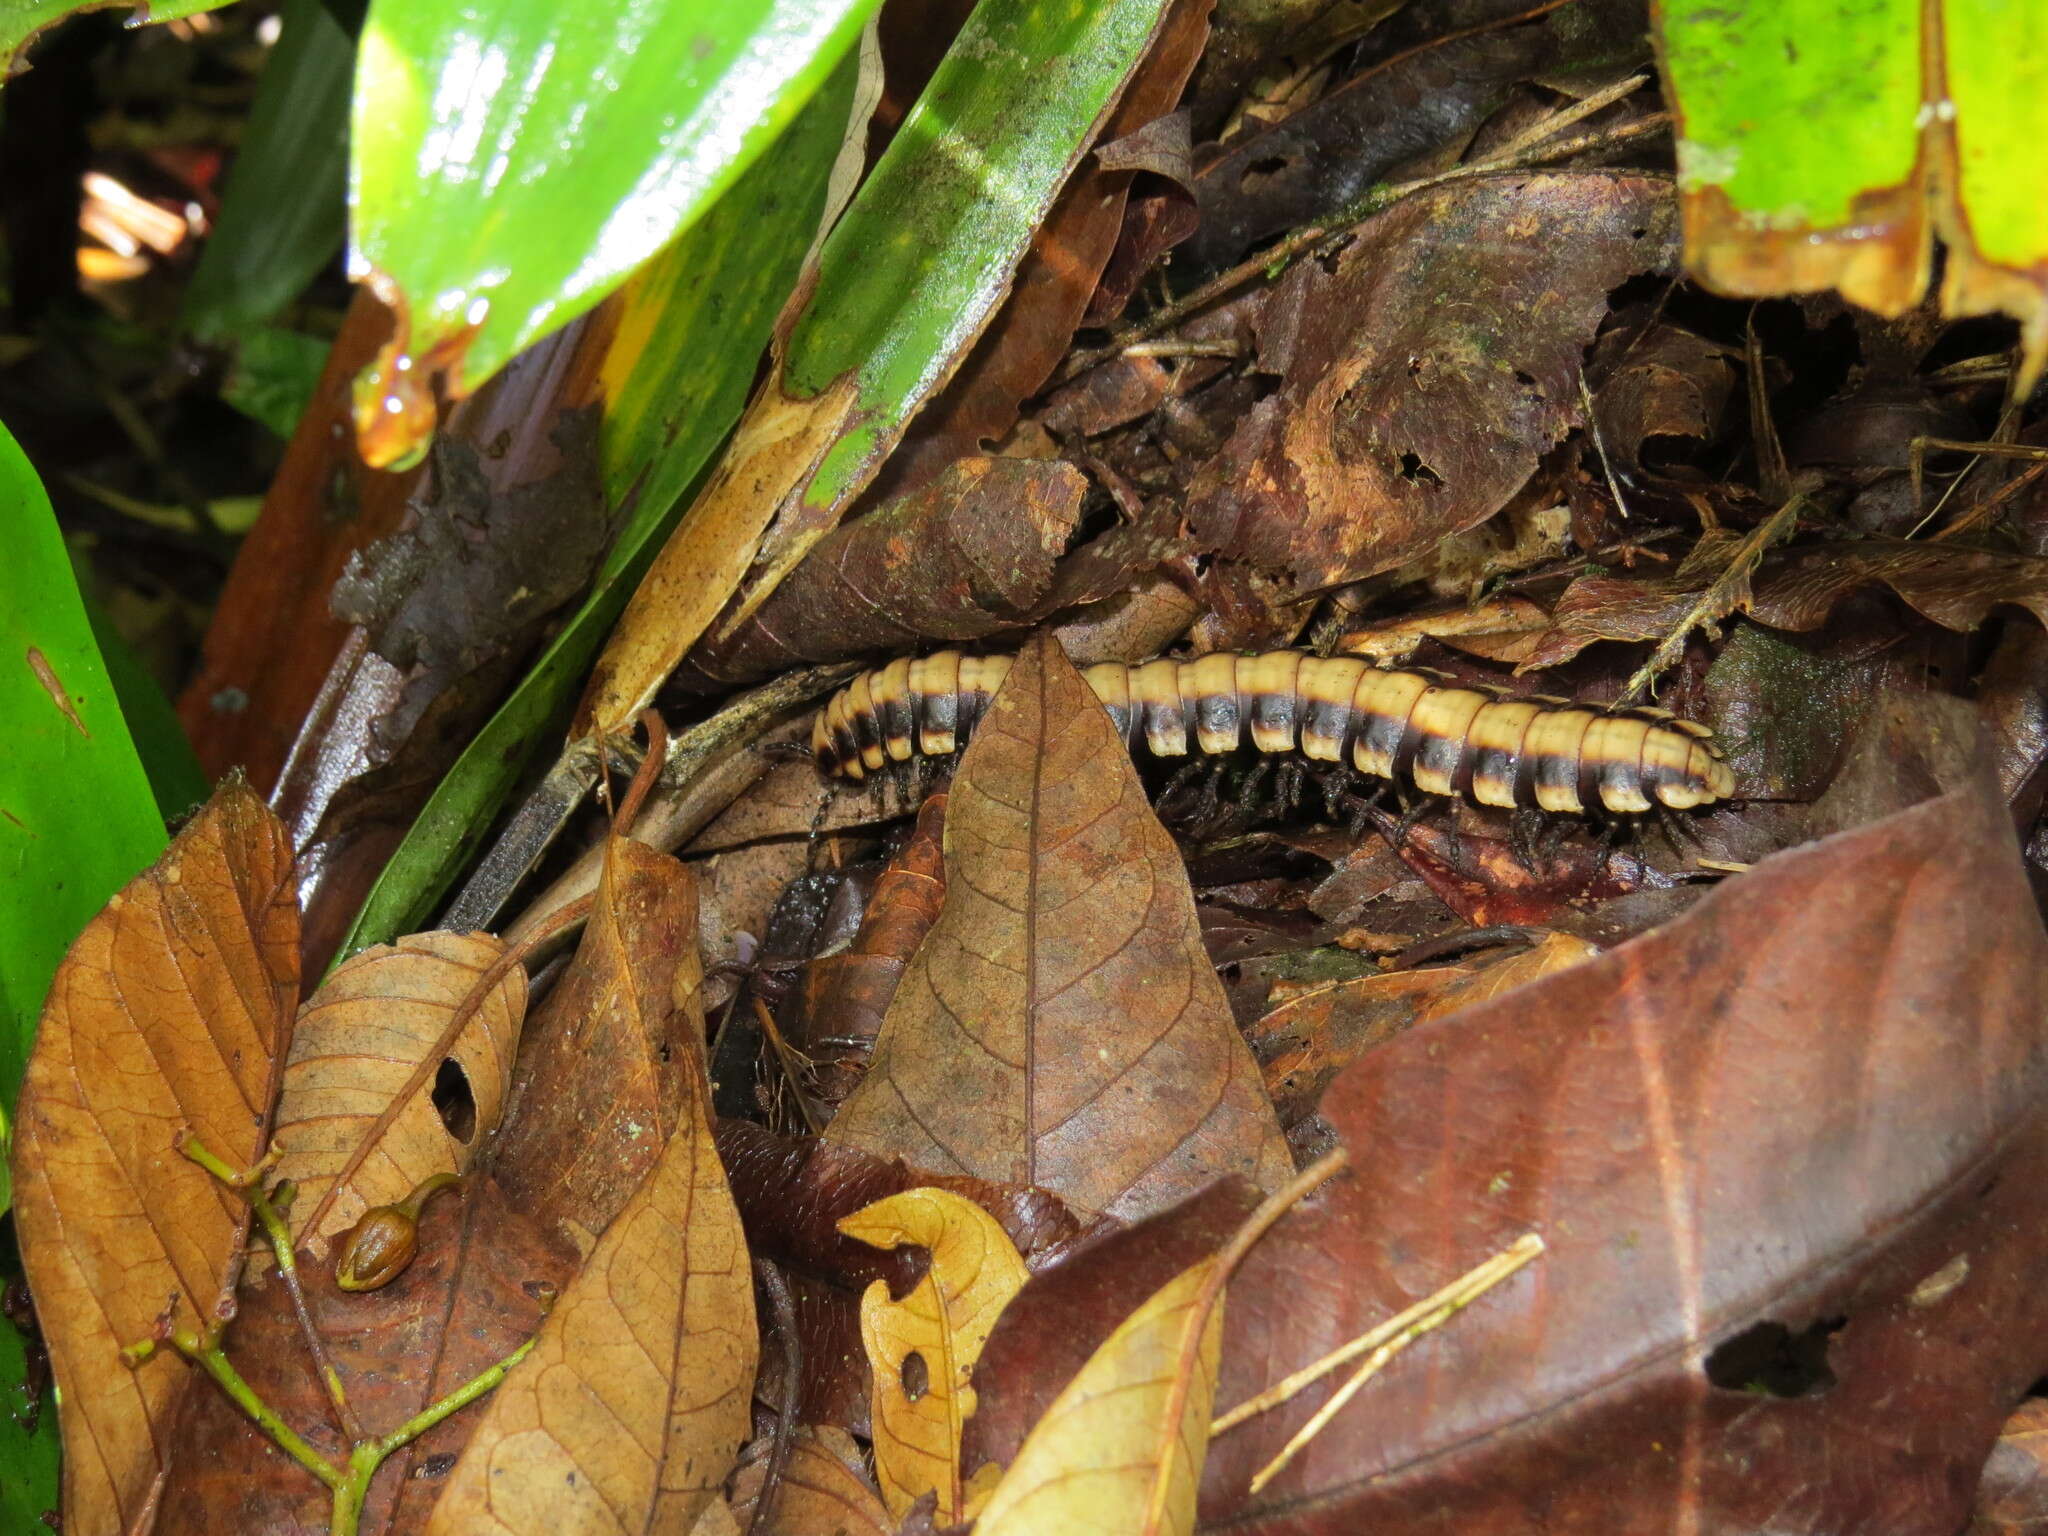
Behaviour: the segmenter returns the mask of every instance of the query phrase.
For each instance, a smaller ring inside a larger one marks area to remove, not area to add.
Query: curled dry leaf
[[[1152,1295],[1108,1338],[1047,1409],[998,1483],[975,1527],[976,1536],[1043,1536],[1050,1532],[1096,1533],[1105,1536],[1186,1536],[1194,1530],[1197,1488],[1206,1452],[1224,1329],[1224,1303],[1211,1284],[1218,1259],[1211,1257],[1189,1268]]]
[[[456,1012],[500,961],[505,947],[489,935],[429,932],[365,951],[336,969],[301,1009],[277,1115],[280,1173],[299,1186],[292,1213],[295,1242],[323,1258],[331,1239],[353,1226],[370,1206],[396,1203],[435,1172],[464,1173],[503,1111],[526,1002],[526,973],[516,964],[505,969],[466,1021],[439,1068],[421,1073]]]
[[[2029,1398],[2006,1420],[1979,1482],[1971,1522],[1964,1536],[2032,1536],[2048,1524],[2048,1399]]]
[[[716,689],[801,665],[945,642],[971,642],[1025,622],[1054,581],[1055,563],[1076,530],[1088,480],[1078,469],[1061,461],[968,456],[950,464],[934,478],[829,534],[756,611],[730,634],[694,648],[681,677]]]
[[[894,1536],[899,1528],[868,1479],[860,1450],[850,1435],[836,1426],[796,1427],[770,1519],[752,1529],[754,1536]],[[731,1508],[740,1530],[749,1529],[765,1478],[768,1442],[764,1439],[746,1448],[732,1485]]]
[[[1357,227],[1352,242],[1328,262],[1302,261],[1281,281],[1259,324],[1261,369],[1283,376],[1278,392],[1255,405],[1190,487],[1189,521],[1201,544],[1270,571],[1289,571],[1303,591],[1392,570],[1499,511],[1527,480],[1541,454],[1578,422],[1581,352],[1607,308],[1607,293],[1632,274],[1667,266],[1676,254],[1676,222],[1667,184],[1644,177],[1589,173],[1476,178],[1410,197]]]
[[[544,1324],[535,1348],[494,1393],[426,1528],[427,1536],[577,1536],[586,1533],[687,1529],[717,1494],[747,1433],[758,1350],[751,1272],[736,1210],[713,1142],[708,1083],[699,1062],[691,1058],[682,1120],[657,1163],[603,1236]]]
[[[612,837],[592,912],[574,960],[532,1020],[518,1064],[518,1087],[492,1162],[497,1179],[530,1216],[587,1253],[639,1185],[680,1122],[692,1060],[702,1058],[703,1022],[695,883],[677,860],[629,839]]]
[[[1285,1179],[1291,1160],[1204,949],[1181,855],[1153,813],[1114,725],[1056,643],[1041,635],[1022,651],[957,768],[946,818],[946,903],[892,1000],[869,1072],[832,1121],[828,1139],[943,1172],[1048,1188],[1079,1210],[1127,1216],[1155,1208],[1224,1173],[1245,1173],[1268,1185]]]
[[[815,1091],[827,1115],[851,1092],[865,1070],[883,1018],[908,965],[938,915],[946,891],[941,838],[948,793],[941,791],[925,799],[910,839],[878,877],[858,930],[850,944],[808,961],[782,1028],[791,1045],[815,1063]]]
[[[927,1272],[902,1300],[893,1299],[887,1280],[875,1280],[861,1298],[861,1331],[874,1378],[870,1400],[878,1481],[890,1514],[901,1520],[924,1493],[936,1491],[936,1520],[948,1525],[973,1516],[976,1504],[960,1461],[962,1427],[976,1403],[968,1378],[1000,1311],[1026,1280],[1026,1265],[996,1219],[974,1202],[942,1189],[920,1187],[875,1203],[839,1221],[840,1230],[880,1249],[921,1246],[931,1255]],[[915,1393],[908,1385],[915,1370],[922,1378]]]
[[[196,1136],[229,1164],[248,1166],[264,1154],[297,985],[299,929],[285,829],[238,778],[225,784],[157,862],[115,897],[74,942],[52,984],[25,1079],[14,1129],[13,1180],[23,1259],[58,1385],[66,1529],[89,1536],[135,1530],[165,1473],[171,1427],[189,1390],[212,1390],[168,1349],[131,1371],[120,1349],[152,1337],[161,1318],[203,1333],[232,1293],[250,1217],[247,1205],[174,1149],[180,1133]]]

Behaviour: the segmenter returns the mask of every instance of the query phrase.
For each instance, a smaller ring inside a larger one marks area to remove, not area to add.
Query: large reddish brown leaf
[[[2048,1258],[2048,1120],[2048,951],[1997,791],[1982,768],[1946,794],[1769,860],[1667,927],[1501,998],[1405,1033],[1340,1075],[1322,1109],[1352,1152],[1350,1170],[1256,1246],[1232,1286],[1219,1407],[1229,1407],[1407,1306],[1532,1229],[1549,1244],[1545,1257],[1399,1357],[1255,1500],[1248,1478],[1331,1392],[1335,1378],[1214,1441],[1202,1511],[1211,1528],[1268,1533],[1597,1531],[1951,1536],[2007,1409],[2048,1364],[2039,1274]],[[1072,1262],[1096,1273],[1096,1304],[1040,1310],[1057,1270],[1027,1285],[997,1326],[978,1372],[977,1453],[1003,1456],[1139,1289],[1083,1252]],[[1824,1366],[1795,1397],[1772,1396],[1774,1346],[1801,1342]],[[1921,710],[1967,732],[1967,713],[1931,700]],[[1914,773],[1939,768],[1939,741]]]
[[[390,1433],[427,1405],[501,1359],[540,1327],[540,1292],[567,1284],[578,1256],[566,1243],[554,1242],[487,1176],[429,1202],[420,1217],[418,1258],[391,1285],[370,1293],[344,1294],[318,1271],[304,1274],[311,1317],[355,1411],[370,1434]],[[328,1536],[331,1498],[322,1484],[263,1435],[224,1394],[202,1385],[179,1420],[172,1446],[172,1471],[153,1536]],[[230,1360],[261,1398],[332,1462],[345,1462],[349,1452],[275,1271],[245,1280],[226,1343]],[[481,1406],[470,1406],[387,1460],[372,1482],[360,1527],[361,1536],[410,1536],[419,1531],[453,1461],[481,1417]]]
[[[1189,520],[1204,546],[1293,577],[1301,589],[1323,588],[1397,567],[1499,511],[1530,476],[1540,455],[1580,420],[1579,378],[1583,349],[1606,310],[1608,292],[1632,274],[1668,266],[1676,254],[1676,221],[1667,184],[1640,176],[1582,173],[1475,178],[1411,197],[1358,226],[1353,241],[1328,262],[1302,261],[1283,279],[1259,322],[1260,368],[1283,376],[1279,391],[1255,405],[1190,487]]]
[[[1139,1215],[1226,1173],[1243,1173],[1269,1185],[1284,1179],[1291,1164],[1276,1121],[1202,944],[1186,874],[1175,845],[1156,818],[1112,722],[1055,641],[1040,636],[1024,648],[961,761],[946,816],[946,902],[890,1005],[869,1072],[830,1125],[829,1139],[945,1172],[1049,1188],[1081,1211]]]
[[[166,1470],[170,1427],[198,1374],[169,1349],[133,1371],[121,1359],[121,1347],[148,1339],[166,1311],[178,1326],[201,1332],[232,1292],[250,1216],[247,1205],[174,1149],[180,1133],[194,1134],[224,1161],[247,1166],[265,1151],[298,982],[298,918],[284,828],[240,779],[229,781],[157,862],[115,897],[74,943],[52,985],[18,1106],[13,1161],[16,1214],[27,1272],[60,1391],[66,1530],[93,1536],[133,1529]]]

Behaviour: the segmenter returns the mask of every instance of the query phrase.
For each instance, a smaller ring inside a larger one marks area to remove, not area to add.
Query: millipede
[[[1379,667],[1357,658],[1287,650],[1091,665],[1082,672],[1134,753],[1141,745],[1158,757],[1231,754],[1248,737],[1257,751],[1348,765],[1362,775],[1411,787],[1425,796],[1468,798],[1479,805],[1560,813],[1628,815],[1708,806],[1733,796],[1734,776],[1708,728],[1651,706],[1600,706],[1465,683],[1426,669]],[[812,750],[822,772],[858,781],[891,763],[952,754],[968,738],[1008,673],[1012,657],[943,651],[921,658],[903,658],[858,676],[833,696],[813,721]]]

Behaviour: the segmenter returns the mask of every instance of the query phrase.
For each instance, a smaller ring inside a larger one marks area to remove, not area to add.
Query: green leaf
[[[628,284],[604,367],[606,406],[601,446],[607,495],[632,507],[589,597],[442,781],[374,886],[336,960],[421,927],[471,856],[536,746],[559,741],[558,727],[594,655],[654,553],[683,510],[680,501],[740,412],[775,317],[787,297],[819,221],[832,168],[847,131],[858,63],[850,56],[783,134],[770,155],[750,169],[689,232]]]
[[[400,315],[399,334],[358,382],[357,425],[367,461],[380,466],[408,462],[422,453],[433,422],[426,375],[443,369],[454,394],[466,394],[526,344],[589,308],[702,215],[781,131],[844,55],[878,0],[627,0],[603,5],[511,0],[481,7],[449,0],[375,0],[362,36],[355,97],[351,170],[352,274],[369,280]]]
[[[212,789],[172,704],[164,690],[89,591],[81,585],[80,596],[116,698],[148,780],[161,819],[167,822],[186,816],[207,801]]]
[[[845,511],[898,441],[911,417],[952,373],[1000,305],[1035,232],[1147,47],[1163,16],[1164,0],[1104,0],[1066,4],[1032,0],[981,0],[924,92],[821,249],[813,294],[789,335],[781,367],[750,407],[720,474],[656,561],[602,659],[579,727],[590,733],[623,731],[715,616],[757,557],[762,567],[726,624],[741,622]]]
[[[232,341],[268,321],[293,302],[340,248],[345,232],[348,105],[355,61],[354,43],[320,0],[285,0],[280,37],[267,61],[219,214],[184,298],[183,324],[202,341]]]
[[[19,71],[21,50],[36,34],[73,14],[130,3],[130,0],[0,0],[0,59],[5,59],[8,66],[0,78]],[[218,8],[229,0],[153,0],[150,4],[132,6],[141,21],[163,22]]]
[[[45,993],[71,941],[116,890],[162,851],[168,839],[93,636],[64,544],[40,481],[12,437],[0,427],[0,525],[9,531],[8,559],[0,563],[0,802],[0,1107],[14,1104]],[[12,1414],[25,1366],[20,1338],[12,1326],[0,1322],[0,1530],[32,1532],[57,1498],[57,1439],[54,1411],[46,1411],[39,1433],[29,1437]],[[0,1278],[19,1273],[18,1260],[8,1259]]]
[[[867,482],[915,409],[933,393],[994,315],[1036,230],[1141,56],[1162,15],[1162,0],[1094,0],[1082,5],[1035,0],[981,0],[874,171],[820,251],[818,288],[791,335],[782,372],[782,389],[795,398],[815,397],[845,375],[857,378],[854,417],[805,487],[804,501],[813,508],[840,505]]]
[[[279,437],[288,441],[318,386],[330,349],[329,343],[312,336],[275,326],[258,326],[240,334],[232,366],[220,392],[224,402],[262,424]]]
[[[2027,355],[2017,387],[2023,395],[2048,355],[2048,204],[2038,196],[2040,146],[2048,127],[2048,10],[2037,0],[1661,0],[1656,13],[1667,91],[1678,121],[1678,163],[1689,267],[1708,285],[1735,295],[1761,296],[1829,287],[1884,314],[1899,314],[1919,302],[1931,277],[1933,232],[1950,247],[1941,300],[1950,316],[2002,311],[2021,319]]]
[[[0,757],[0,965],[0,1102],[13,1103],[45,993],[66,947],[110,896],[167,845],[164,826],[114,693],[73,578],[69,557],[38,477],[10,435],[0,428],[0,524],[11,531],[8,559],[0,563],[0,730],[8,745]]]
[[[1921,95],[1918,0],[1782,0],[1729,4],[1727,0],[1664,0],[1660,8],[1667,77],[1684,102],[1683,134],[1678,145],[1680,184],[1688,193],[1711,187],[1766,226],[1839,226],[1851,217],[1859,194],[1900,185],[1911,175],[1918,150]]]

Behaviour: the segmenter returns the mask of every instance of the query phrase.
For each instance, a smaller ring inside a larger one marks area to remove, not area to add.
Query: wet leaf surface
[[[962,760],[947,812],[947,901],[891,1003],[869,1072],[832,1121],[831,1140],[947,1172],[1047,1187],[1081,1211],[1139,1214],[1226,1172],[1274,1182],[1287,1168],[1284,1146],[1200,942],[1179,856],[1151,811],[1109,719],[1053,641],[1038,640],[1021,655]]]
[[[248,1166],[264,1153],[298,985],[298,920],[283,829],[246,785],[231,780],[154,866],[117,896],[76,941],[53,983],[16,1115],[12,1164],[22,1251],[59,1387],[67,1517],[74,1531],[123,1530],[139,1518],[167,1467],[168,1435],[197,1374],[169,1350],[131,1370],[121,1349],[149,1339],[166,1312],[183,1328],[202,1328],[232,1292],[249,1220],[248,1207],[175,1149],[181,1135],[196,1136],[230,1165]]]
[[[1979,767],[1931,799],[1779,857],[1651,935],[1497,1000],[1403,1034],[1338,1077],[1321,1110],[1352,1152],[1352,1168],[1251,1252],[1234,1288],[1219,1402],[1232,1404],[1412,1302],[1527,1229],[1551,1245],[1544,1259],[1396,1362],[1259,1497],[1246,1501],[1244,1482],[1327,1392],[1320,1388],[1218,1439],[1205,1477],[1204,1520],[1260,1531],[1322,1531],[1397,1521],[1407,1528],[1521,1531],[1564,1516],[1599,1528],[1748,1530],[1771,1520],[1801,1530],[1953,1531],[2000,1419],[2043,1363],[2007,1346],[2033,1329],[2033,1184],[2017,1172],[2039,1153],[2040,992],[2048,949],[2021,883],[2000,801]],[[979,1451],[1000,1456],[1021,1423],[997,1363],[1032,1331],[1032,1283],[1004,1317],[985,1354]],[[1910,1381],[1921,1432],[1870,1477],[1847,1447],[1869,1443]],[[1961,1253],[1969,1259],[1966,1285],[1921,1288]],[[1777,1341],[1798,1341],[1788,1376],[1772,1375]],[[2000,922],[1962,921],[1961,909],[1989,901]],[[1037,1361],[1033,1392],[1060,1372]],[[1086,1348],[1069,1325],[1058,1348]]]

